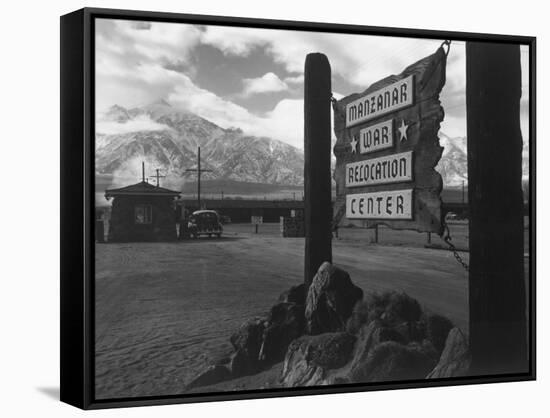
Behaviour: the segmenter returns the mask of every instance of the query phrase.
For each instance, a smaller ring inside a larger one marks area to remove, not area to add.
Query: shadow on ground
[[[54,400],[59,400],[60,398],[60,391],[59,387],[37,387],[36,390],[41,393],[50,398]]]

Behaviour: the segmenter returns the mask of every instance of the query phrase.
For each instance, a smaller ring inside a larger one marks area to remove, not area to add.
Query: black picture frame
[[[61,103],[60,114],[61,136],[61,274],[60,372],[61,401],[85,409],[90,409],[260,398],[328,394],[409,388],[445,386],[535,380],[536,376],[536,202],[536,38],[532,37],[448,31],[440,31],[261,19],[91,8],[84,8],[61,17]],[[529,127],[530,155],[530,226],[530,284],[528,296],[530,361],[528,373],[491,376],[473,376],[456,378],[365,384],[353,384],[285,389],[252,390],[233,392],[109,399],[97,400],[94,396],[94,249],[93,243],[94,199],[94,22],[95,18],[138,20],[214,25],[371,35],[415,37],[429,39],[450,39],[464,41],[484,41],[529,45],[530,121]]]

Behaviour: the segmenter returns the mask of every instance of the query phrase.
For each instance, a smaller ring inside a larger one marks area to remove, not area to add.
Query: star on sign
[[[409,126],[407,123],[406,125],[404,120],[403,119],[401,125],[398,129],[398,130],[400,134],[400,140],[403,141],[404,141],[408,139],[407,134],[407,130]]]
[[[351,149],[352,153],[357,153],[357,146],[358,142],[355,136],[354,136],[351,142],[350,141]]]

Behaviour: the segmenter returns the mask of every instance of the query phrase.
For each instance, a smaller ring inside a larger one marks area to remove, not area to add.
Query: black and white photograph
[[[95,17],[93,25],[94,162],[93,391],[96,401],[138,398],[325,387],[351,388],[370,384],[440,382],[480,376],[528,376],[532,374],[530,180],[530,44],[515,42],[491,42],[250,27],[239,25],[179,23],[148,19]]]
[[[531,0],[521,2],[420,0],[311,2],[246,0],[185,2],[169,0],[59,0],[53,3],[28,0],[5,3],[1,32],[2,200],[0,207],[2,323],[1,417],[239,418],[404,418],[545,417],[550,389],[548,276],[550,269],[546,236],[550,233],[548,142],[550,27],[543,3]]]

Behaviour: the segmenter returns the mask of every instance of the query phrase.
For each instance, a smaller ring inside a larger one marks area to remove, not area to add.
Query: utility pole
[[[160,169],[157,168],[156,171],[156,175],[154,176],[149,176],[152,178],[156,178],[156,186],[159,187],[160,187],[160,178],[164,178],[167,176],[160,175]]]
[[[200,211],[201,207],[201,173],[206,172],[212,172],[212,170],[205,169],[201,169],[201,159],[200,146],[198,147],[197,158],[197,168],[195,169],[188,169],[184,171],[189,172],[196,172],[197,174],[197,198],[198,208]]]

